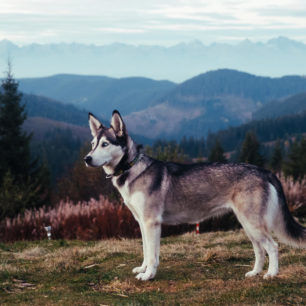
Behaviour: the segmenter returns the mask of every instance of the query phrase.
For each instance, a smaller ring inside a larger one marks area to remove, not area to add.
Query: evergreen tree
[[[39,165],[38,160],[31,159],[30,146],[31,135],[29,135],[22,130],[22,126],[26,118],[24,107],[21,103],[21,95],[18,91],[18,84],[13,78],[9,65],[9,71],[6,78],[2,83],[0,91],[0,219],[6,217],[12,217],[27,208],[38,207],[46,203],[49,194],[48,187],[48,172],[46,168]]]
[[[147,146],[145,149],[146,154],[147,154],[152,157],[163,161],[182,162],[187,160],[187,156],[185,155],[183,150],[181,146],[175,141],[173,141],[157,140],[152,147]]]
[[[0,183],[2,182],[4,177],[9,170],[11,175],[19,179],[25,179],[29,171],[30,163],[30,135],[25,134],[22,130],[22,125],[26,119],[26,115],[24,111],[24,106],[21,105],[21,95],[18,91],[18,85],[13,78],[10,71],[9,71],[6,78],[2,83],[0,94]]]
[[[270,165],[272,170],[276,173],[280,173],[282,167],[283,159],[283,152],[280,141],[277,141],[277,142],[274,147],[271,159]]]
[[[264,157],[261,155],[260,150],[260,144],[257,139],[256,135],[252,132],[248,132],[245,137],[245,139],[242,145],[241,151],[240,154],[239,161],[242,162],[253,164],[259,166],[263,166],[264,164]]]
[[[224,155],[224,151],[219,141],[217,140],[215,143],[215,144],[211,150],[208,157],[208,161],[213,162],[227,162],[227,160],[225,156]]]
[[[300,142],[299,141],[295,141],[290,147],[288,155],[288,158],[284,165],[284,171],[286,176],[292,176],[294,180],[301,180],[305,177],[306,173],[306,138],[302,138]]]

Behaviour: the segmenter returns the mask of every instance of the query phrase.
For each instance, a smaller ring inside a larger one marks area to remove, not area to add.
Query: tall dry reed
[[[294,215],[302,217],[306,217],[306,179],[304,179],[300,181],[295,181],[291,178],[289,177],[285,178],[283,175],[280,179],[280,180],[282,184],[283,188],[287,201],[287,202],[289,209]]]
[[[92,240],[109,238],[114,237],[139,237],[139,231],[138,225],[128,209],[123,204],[114,204],[110,202],[102,196],[97,200],[92,199],[88,202],[80,202],[75,205],[70,201],[61,201],[55,208],[49,209],[41,208],[35,211],[26,210],[23,216],[19,215],[13,219],[6,219],[2,224],[0,230],[0,240],[4,241],[45,239],[46,235],[45,226],[51,225],[51,234],[53,239],[71,239]]]

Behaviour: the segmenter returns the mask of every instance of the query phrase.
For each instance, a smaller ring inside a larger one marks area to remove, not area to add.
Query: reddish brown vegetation
[[[305,179],[301,181],[295,181],[291,178],[281,178],[281,180],[286,197],[289,208],[291,212],[298,216],[305,217],[306,217],[306,179]]]
[[[101,196],[98,201],[93,199],[87,202],[79,202],[75,204],[71,201],[61,201],[55,208],[49,209],[42,208],[35,211],[26,211],[23,217],[20,215],[12,220],[7,219],[0,225],[0,241],[28,240],[46,239],[47,235],[44,226],[52,225],[52,239],[70,239],[93,240],[103,239],[115,237],[116,238],[124,237],[129,238],[140,236],[139,227],[127,207],[119,203],[113,203]],[[287,199],[289,208],[296,216],[305,217],[306,211],[306,180],[299,182],[282,178],[282,182]],[[209,220],[201,224],[201,231],[205,231],[237,228],[238,224],[234,217],[230,215],[222,218]],[[194,230],[194,226],[183,225],[175,227],[163,227],[163,236],[171,235]]]
[[[1,226],[0,237],[1,241],[30,240],[44,239],[47,237],[44,227],[51,225],[52,229],[52,238],[57,239],[71,239],[92,240],[109,238],[114,237],[139,237],[139,229],[137,224],[127,207],[121,204],[113,204],[101,196],[99,200],[91,200],[88,202],[80,202],[74,205],[71,201],[65,202],[61,201],[55,208],[47,209],[42,208],[35,211],[26,211],[24,216],[18,216],[12,220],[6,219]]]

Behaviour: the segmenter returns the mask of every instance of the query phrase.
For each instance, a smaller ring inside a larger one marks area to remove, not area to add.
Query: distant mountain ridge
[[[180,101],[189,103],[191,99],[182,100],[182,97],[191,92],[200,101],[204,96],[217,97],[222,95],[235,96],[241,96],[250,99],[265,102],[277,97],[281,97],[293,94],[293,93],[305,90],[306,77],[296,76],[287,76],[275,78],[252,75],[252,74],[240,71],[228,69],[220,69],[207,72],[194,77],[184,82],[175,88],[176,98],[180,97]]]
[[[25,105],[25,110],[27,114],[27,117],[40,117],[63,122],[80,126],[85,126],[88,122],[87,118],[88,116],[88,112],[84,110],[81,110],[74,106],[70,104],[64,104],[55,100],[41,96],[30,94],[22,94],[22,101]]]
[[[201,73],[222,68],[226,68],[244,71],[254,74],[277,77],[285,75],[301,75],[306,73],[306,44],[284,37],[278,37],[265,42],[254,42],[246,40],[236,44],[216,43],[206,45],[199,41],[194,41],[187,43],[180,43],[170,47],[142,45],[137,46],[118,43],[100,46],[79,44],[75,43],[69,44],[33,44],[22,46],[18,46],[7,40],[0,41],[0,66],[6,67],[7,57],[12,59],[15,73],[18,78],[25,77],[39,77],[63,73],[89,75],[106,75],[116,78],[132,76],[140,76],[158,80],[166,79],[176,82],[181,82]]]
[[[55,100],[41,96],[37,96],[32,94],[28,94],[22,93],[22,102],[25,106],[25,111],[27,115],[27,119],[24,124],[23,128],[28,132],[33,133],[33,139],[40,141],[44,138],[45,134],[55,129],[62,130],[68,130],[72,131],[73,137],[78,138],[83,142],[88,142],[91,138],[88,126],[88,110],[80,109],[70,104],[64,104]],[[133,134],[134,139],[140,143],[147,144],[151,144],[151,140],[138,134]],[[104,124],[109,125],[109,119],[105,120],[99,117],[98,117]]]
[[[306,92],[306,78],[298,76],[289,76],[278,78],[259,77],[247,73],[226,69],[215,70],[195,77],[180,84],[167,94],[154,106],[138,112],[134,112],[126,116],[127,121],[133,131],[137,129],[144,131],[147,137],[181,138],[185,136],[201,137],[206,135],[209,131],[211,132],[248,122],[252,119],[252,113],[264,106],[267,102],[277,99],[286,98],[297,93]]]
[[[272,100],[284,99],[299,93],[306,92],[306,78],[299,76],[289,76],[278,78],[261,77],[238,71],[226,69],[222,69],[201,74],[180,84],[164,81],[156,81],[144,78],[134,78],[116,79],[103,77],[59,75],[47,78],[27,79],[20,79],[20,90],[46,96],[66,102],[72,103],[80,109],[86,109],[108,120],[112,110],[116,108],[123,114],[130,132],[152,139],[161,138],[173,138],[177,139],[187,136],[201,137],[207,135],[207,133],[248,122],[252,119],[252,114]]]
[[[103,76],[60,75],[56,75],[44,78],[22,79],[19,80],[20,91],[24,92],[47,97],[60,101],[63,103],[73,104],[81,109],[83,108],[95,112],[96,115],[103,116],[108,120],[114,108],[118,108],[124,116],[132,111],[137,111],[154,104],[161,97],[176,86],[176,84],[168,81],[156,81],[145,78],[135,77],[116,79]]]

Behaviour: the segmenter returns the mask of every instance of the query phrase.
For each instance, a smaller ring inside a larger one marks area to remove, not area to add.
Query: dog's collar
[[[135,158],[130,162],[125,164],[124,167],[117,170],[112,174],[107,174],[106,177],[108,179],[114,177],[116,177],[121,175],[125,172],[127,171],[139,161],[142,156],[142,154],[137,154]]]

